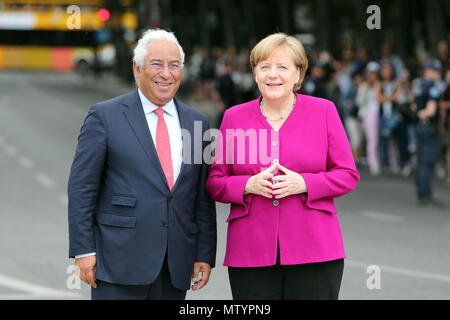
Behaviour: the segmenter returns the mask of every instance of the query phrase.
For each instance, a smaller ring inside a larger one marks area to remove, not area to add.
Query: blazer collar
[[[142,103],[139,92],[140,90],[137,88],[125,95],[123,102],[122,101],[123,105],[133,109],[141,109],[145,120],[145,113],[154,111],[149,104],[146,108],[145,105],[147,103]],[[169,104],[163,107],[163,109],[172,115],[175,110],[178,114],[180,119],[180,124],[181,128],[189,129],[188,116],[189,110],[185,104],[179,101],[174,97],[171,102],[173,102],[173,105],[169,106]],[[139,114],[139,110],[135,110],[136,113]],[[150,103],[151,103],[148,99],[144,98]]]
[[[130,93],[126,95],[123,101],[123,105],[129,107],[123,111],[123,113],[141,146],[144,150],[151,163],[155,167],[162,184],[169,188],[154,145],[153,141],[144,112],[137,88]]]
[[[141,91],[138,87],[138,92],[139,96],[144,112],[145,115],[154,111],[159,107],[157,106],[149,100],[147,98]],[[171,116],[175,116],[176,111],[177,113],[176,107],[174,101],[174,99],[171,99],[165,106],[161,107],[167,114]]]

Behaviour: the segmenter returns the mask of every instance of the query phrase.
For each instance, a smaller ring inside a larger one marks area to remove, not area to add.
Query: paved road
[[[90,290],[84,283],[80,289],[68,290],[67,283],[74,284],[70,267],[74,263],[67,258],[68,246],[67,207],[66,184],[78,133],[89,106],[96,102],[127,92],[130,88],[111,80],[105,81],[81,80],[71,73],[45,73],[7,72],[1,71],[0,79],[0,299],[90,299]],[[446,209],[420,209],[415,204],[413,178],[385,177],[370,177],[365,168],[360,168],[362,178],[355,192],[336,200],[347,253],[346,264],[341,292],[341,299],[450,299],[450,189],[441,180],[436,180],[437,197],[448,205]],[[218,204],[218,245],[217,266],[213,271],[209,285],[199,292],[189,292],[187,299],[231,299],[226,269],[222,265],[225,248],[227,205]],[[368,289],[367,282],[372,285],[378,269],[380,273],[380,288]],[[202,111],[208,112],[213,105],[196,103]]]

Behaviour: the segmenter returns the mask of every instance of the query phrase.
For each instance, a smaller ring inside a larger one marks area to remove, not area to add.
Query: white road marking
[[[87,299],[82,297],[81,295],[66,296],[65,292],[63,296],[59,295],[58,296],[50,295],[46,295],[24,294],[10,294],[0,295],[0,301],[3,300],[44,300],[42,299],[56,300],[69,299],[78,300]]]
[[[15,156],[17,153],[17,149],[15,147],[8,144],[5,144],[4,146],[4,150],[7,155],[10,156]]]
[[[360,215],[367,218],[374,220],[385,222],[400,222],[404,220],[404,218],[391,214],[375,211],[363,210]]]
[[[28,295],[10,294],[0,295],[0,299],[7,298],[22,297],[26,297],[30,295],[35,298],[49,297],[68,298],[78,298],[82,295],[66,290],[59,290],[46,287],[38,285],[15,278],[3,275],[0,274],[0,286],[7,287],[15,290],[24,291],[28,293]]]
[[[32,169],[34,167],[34,163],[31,160],[24,156],[20,156],[18,161],[21,166],[26,169]]]
[[[38,298],[39,297],[31,294],[6,294],[4,295],[0,295],[0,300],[33,300]]]
[[[383,265],[379,265],[382,274],[383,272],[387,273],[399,275],[422,279],[436,281],[450,283],[450,275],[446,275],[433,273],[410,269],[404,268],[395,267]],[[346,266],[362,268],[367,269],[368,266],[372,265],[376,265],[378,264],[372,264],[358,261],[350,260],[345,259],[345,264]]]
[[[44,187],[49,189],[55,186],[56,184],[53,179],[52,179],[46,174],[42,172],[39,172],[35,174],[35,176],[36,180]]]

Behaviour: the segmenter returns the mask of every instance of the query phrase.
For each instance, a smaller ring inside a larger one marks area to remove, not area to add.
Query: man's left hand
[[[193,291],[196,291],[202,288],[208,283],[211,271],[211,267],[210,264],[203,262],[195,262],[194,265],[192,279],[193,283],[192,288]],[[201,271],[202,275],[201,279],[199,279],[199,275]]]

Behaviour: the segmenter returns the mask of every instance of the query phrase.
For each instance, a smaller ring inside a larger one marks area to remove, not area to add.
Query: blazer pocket
[[[99,223],[103,225],[119,227],[130,228],[135,228],[136,226],[136,217],[122,216],[118,215],[106,214],[99,214],[97,217],[98,224]]]
[[[230,222],[231,220],[240,218],[245,216],[248,214],[254,198],[256,196],[253,194],[249,194],[244,196],[244,199],[245,205],[231,204],[231,209],[228,217],[226,221],[226,222]]]
[[[135,207],[136,203],[136,199],[135,197],[131,197],[114,195],[112,197],[112,205],[126,206],[129,207]]]
[[[312,201],[308,201],[307,195],[305,194],[301,194],[300,197],[303,202],[308,209],[325,212],[329,213],[336,214],[338,213],[336,209],[334,199],[326,199],[328,198],[319,199]]]

